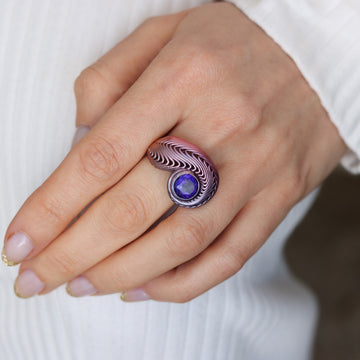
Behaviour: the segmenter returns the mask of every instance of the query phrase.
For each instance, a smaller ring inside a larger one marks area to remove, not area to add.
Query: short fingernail
[[[126,302],[132,302],[150,300],[151,298],[143,289],[139,288],[136,288],[121,293],[121,300],[125,301]]]
[[[71,147],[74,147],[85,135],[90,129],[90,127],[83,125],[79,125],[76,130],[74,136]]]
[[[25,233],[21,232],[16,232],[5,242],[4,247],[2,253],[2,260],[6,265],[10,266],[15,265],[20,262],[32,251],[33,247],[32,243],[29,237]]]
[[[24,270],[18,277],[15,282],[14,286],[14,290],[16,295],[21,298],[28,298],[35,295],[39,293],[44,289],[45,285],[37,276],[32,270]]]
[[[87,278],[81,275],[77,277],[68,283],[66,287],[66,291],[67,291],[69,295],[77,297],[92,295],[96,293],[97,289],[91,284]]]

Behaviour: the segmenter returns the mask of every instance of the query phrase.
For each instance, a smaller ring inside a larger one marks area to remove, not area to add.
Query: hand
[[[73,295],[122,293],[125,300],[153,299],[162,301],[183,302],[194,298],[237,272],[265,241],[294,205],[320,183],[338,163],[346,148],[315,93],[311,89],[291,59],[258,27],[231,4],[217,2],[172,15],[149,19],[132,34],[99,60],[81,73],[75,83],[77,103],[77,125],[86,125],[92,128],[73,149],[50,177],[27,199],[7,230],[5,248],[8,261],[22,262],[15,288],[19,296],[28,297],[38,293],[45,294],[62,284],[71,281],[68,288]],[[172,204],[167,194],[166,184],[169,173],[154,168],[144,156],[147,148],[153,141],[169,132],[202,148],[211,158],[219,171],[220,185],[217,193],[209,203],[197,209],[178,208],[174,213],[151,230],[147,230]],[[71,221],[92,201],[91,207],[76,221]]]

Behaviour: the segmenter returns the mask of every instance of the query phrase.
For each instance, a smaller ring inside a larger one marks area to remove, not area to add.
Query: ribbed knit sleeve
[[[190,302],[178,304],[151,301],[132,303],[121,302],[119,294],[73,298],[67,295],[63,286],[46,295],[24,300],[16,297],[12,288],[19,268],[0,265],[0,359],[13,360],[204,360],[309,360],[316,323],[317,307],[313,295],[290,274],[283,258],[284,242],[306,213],[317,195],[315,191],[297,204],[262,247],[236,275]],[[73,92],[73,82],[80,71],[100,57],[148,17],[175,12],[206,3],[210,0],[75,0],[0,1],[0,237],[4,237],[7,226],[23,202],[50,174],[67,154],[75,128],[76,107]],[[35,212],[32,220],[41,226]]]
[[[349,149],[347,153],[342,159],[342,164],[345,168],[354,173],[360,173],[360,28],[360,4],[358,0],[257,0],[230,0],[251,19],[266,31],[268,35],[272,37],[295,62],[310,85],[317,93],[323,105]]]

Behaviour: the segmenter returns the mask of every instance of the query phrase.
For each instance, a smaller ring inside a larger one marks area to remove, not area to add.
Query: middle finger
[[[147,159],[143,159],[123,180],[107,192],[100,198],[80,217],[78,221],[33,259],[23,262],[20,269],[20,274],[16,282],[16,292],[23,297],[28,297],[34,295],[40,287],[39,282],[37,288],[29,289],[27,284],[26,289],[22,289],[22,277],[28,279],[30,270],[32,277],[36,276],[44,285],[42,293],[47,292],[71,279],[135,239],[145,231],[167,210],[171,207],[172,203],[166,192],[166,184],[169,173],[155,169]]]

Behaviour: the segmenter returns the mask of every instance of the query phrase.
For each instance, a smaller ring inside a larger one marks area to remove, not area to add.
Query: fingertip
[[[7,266],[14,266],[18,265],[18,263],[13,261],[9,260],[6,254],[5,253],[5,248],[3,248],[1,255],[2,262]]]
[[[1,256],[4,263],[9,266],[14,266],[21,262],[32,252],[34,247],[31,238],[25,233],[20,231],[13,234],[5,241]]]
[[[81,275],[72,280],[72,281],[68,282],[65,288],[67,293],[71,296],[74,297],[80,297],[92,295],[93,295],[99,292],[98,291],[90,282],[87,278]]]
[[[125,302],[136,302],[149,300],[152,298],[141,288],[136,288],[126,291],[122,292],[120,296],[121,300]]]

